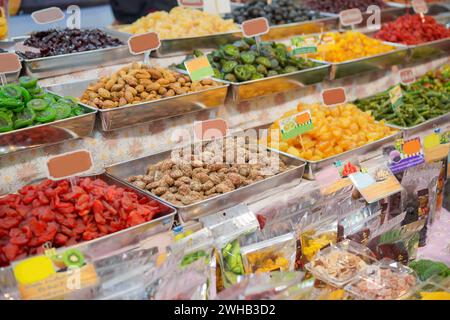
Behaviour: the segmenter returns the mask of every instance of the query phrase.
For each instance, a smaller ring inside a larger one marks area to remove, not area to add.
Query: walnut
[[[200,182],[196,181],[192,181],[190,185],[191,190],[197,191],[201,191],[202,189],[202,184]]]
[[[174,194],[170,192],[167,192],[161,196],[161,198],[170,202],[176,201],[176,198]]]
[[[183,172],[181,170],[177,169],[176,170],[172,170],[170,173],[170,177],[174,179],[177,179],[183,176]]]
[[[195,202],[197,199],[193,197],[190,195],[186,195],[181,198],[181,202],[185,205],[189,205]]]
[[[144,189],[146,185],[146,183],[140,180],[139,180],[132,182],[133,185],[141,189]]]
[[[132,182],[138,180],[142,180],[144,176],[142,175],[138,175],[136,176],[132,176],[127,179],[129,181],[127,182]]]
[[[225,181],[216,186],[216,191],[219,193],[226,193],[235,190],[235,186],[230,182],[232,181],[226,180]],[[229,181],[229,184],[228,182]]]
[[[260,174],[259,170],[253,169],[250,171],[250,175],[249,173],[248,177],[250,180],[254,180],[256,177],[260,176]]]
[[[160,187],[160,185],[159,181],[157,181],[147,184],[145,188],[148,190],[155,189],[159,187]]]
[[[180,181],[185,184],[190,184],[191,180],[191,178],[187,177],[186,178],[185,176],[180,178],[176,181]]]
[[[178,189],[178,193],[181,195],[186,195],[190,193],[191,191],[190,186],[183,184],[185,185],[180,186]]]
[[[232,182],[235,187],[239,187],[243,182],[246,179],[240,175],[236,173],[229,173],[227,176],[230,181]]]
[[[160,196],[164,194],[168,191],[168,188],[164,187],[159,187],[157,188],[152,190],[152,194],[153,192],[156,196]]]
[[[196,178],[203,184],[210,180],[209,176],[205,172],[201,172],[197,174],[196,173],[195,178]]]
[[[229,170],[229,168],[220,168],[222,169],[218,170],[218,172],[223,174],[227,174]]]
[[[251,168],[252,167],[248,166],[243,165],[239,167],[238,173],[242,176],[246,177],[250,174]]]
[[[206,197],[207,196],[209,195],[218,192],[216,191],[216,187],[214,185],[213,187],[207,190],[206,189],[204,193]]]
[[[222,181],[219,176],[216,172],[213,172],[209,174],[209,178],[211,182],[212,181],[214,185],[220,184]]]
[[[179,167],[182,172],[185,176],[190,177],[192,174],[192,166],[189,164],[187,164],[183,163],[185,164],[180,164]]]
[[[193,160],[191,164],[193,168],[202,168],[203,166],[203,162],[199,160]]]
[[[151,176],[147,175],[143,177],[142,180],[142,181],[146,183],[146,184],[154,182],[154,176]]]
[[[170,170],[174,164],[172,160],[170,159],[166,159],[168,160],[164,160],[161,165],[161,170],[166,171]]]
[[[220,170],[221,169],[229,167],[225,163],[221,164],[215,163],[217,164],[209,164],[207,165],[207,169],[211,172]]]
[[[169,188],[169,192],[173,193],[177,193],[178,191],[178,187],[174,186],[173,186]]]
[[[207,181],[203,184],[202,189],[205,191],[209,190],[215,186],[216,185],[212,182],[214,181],[209,180]]]
[[[160,181],[162,185],[168,185],[169,187],[174,185],[175,180],[171,177],[169,176],[171,175],[167,174],[163,176]]]

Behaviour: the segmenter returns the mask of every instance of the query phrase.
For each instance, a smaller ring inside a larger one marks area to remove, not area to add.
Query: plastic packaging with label
[[[241,254],[244,266],[244,271],[246,274],[259,273],[266,273],[276,271],[293,271],[295,262],[296,250],[296,239],[293,232],[284,235],[241,248]]]

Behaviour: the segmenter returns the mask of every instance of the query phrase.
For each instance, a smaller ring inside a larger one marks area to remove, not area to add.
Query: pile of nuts
[[[89,86],[80,99],[81,102],[90,106],[102,109],[107,109],[119,107],[127,105],[156,100],[208,89],[218,85],[217,83],[210,79],[204,79],[200,81],[191,81],[190,77],[165,68],[153,67],[140,63],[135,62],[130,66],[125,67],[108,77],[103,77],[96,83]]]
[[[200,152],[191,152],[190,156],[184,157],[180,151],[176,150],[179,154],[156,164],[148,166],[146,174],[128,177],[128,181],[137,187],[148,191],[175,205],[188,205],[232,191],[285,171],[290,168],[279,158],[277,153],[271,153],[261,148],[256,144],[245,143],[241,145],[237,143],[227,144],[224,140],[216,140],[202,145]],[[230,155],[241,154],[244,161],[226,161]],[[274,156],[278,160],[274,166]]]

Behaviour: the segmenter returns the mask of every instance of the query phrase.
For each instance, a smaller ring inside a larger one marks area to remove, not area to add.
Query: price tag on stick
[[[226,121],[220,118],[215,118],[217,119],[213,119],[202,121],[198,121],[194,122],[194,135],[195,139],[199,141],[210,140],[226,136],[228,133],[228,125]]]
[[[337,88],[329,89],[327,89],[322,91],[321,95],[323,104],[329,106],[329,107],[337,105],[346,103],[347,101],[346,92],[344,88],[340,87]]]
[[[40,10],[39,10],[32,13],[31,16],[35,23],[40,24],[48,24],[57,22],[64,19],[65,15],[61,9],[57,7],[52,7]]]
[[[351,26],[354,30],[354,26],[361,23],[363,20],[361,11],[357,8],[353,8],[353,9],[344,10],[339,13],[340,24],[344,26]]]
[[[249,20],[243,22],[241,26],[242,32],[244,37],[249,38],[255,37],[256,45],[257,43],[258,53],[260,50],[260,44],[261,40],[260,36],[268,33],[270,29],[268,20],[263,17],[259,17],[261,18],[257,18]]]
[[[134,55],[139,55],[144,53],[144,64],[149,64],[149,59],[151,51],[157,50],[160,48],[161,44],[158,34],[155,32],[150,32],[148,33],[131,36],[128,40],[128,44],[130,53]]]
[[[19,58],[16,53],[0,53],[0,81],[2,85],[3,85],[7,83],[6,74],[11,73],[16,73],[20,71],[22,66],[21,65]]]
[[[46,163],[47,173],[47,178],[54,180],[59,180],[63,179],[72,178],[78,175],[89,172],[93,167],[93,162],[91,153],[87,150],[77,150],[77,151],[66,153],[60,155],[54,156],[48,158]]]
[[[204,0],[178,0],[178,6],[193,8],[202,8],[204,4],[203,1]]]
[[[407,85],[412,83],[416,81],[414,70],[411,68],[406,68],[408,69],[403,69],[399,71],[400,80],[402,84]]]

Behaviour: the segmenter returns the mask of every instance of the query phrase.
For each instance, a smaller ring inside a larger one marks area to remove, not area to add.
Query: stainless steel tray
[[[181,219],[184,221],[192,220],[236,205],[240,203],[251,203],[273,194],[290,188],[300,183],[306,165],[303,161],[289,155],[278,152],[278,150],[271,150],[280,154],[280,158],[288,165],[293,165],[294,168],[272,177],[215,197],[187,206],[181,206],[173,205],[177,210]],[[166,159],[170,158],[172,150],[140,158],[135,160],[119,163],[106,168],[106,173],[128,184],[125,180],[130,176],[139,175],[145,172],[148,165],[157,163]],[[165,202],[165,200],[158,198],[161,201]]]
[[[397,129],[402,131],[403,133],[403,137],[406,138],[416,136],[420,133],[431,129],[437,128],[444,124],[449,124],[450,122],[450,112],[448,112],[448,113],[435,118],[430,119],[424,122],[419,124],[412,127],[403,127],[395,125],[389,124],[388,123],[389,126]]]
[[[315,174],[319,171],[333,164],[337,161],[352,160],[350,159],[355,157],[367,155],[379,150],[383,147],[393,143],[402,136],[402,131],[397,132],[384,138],[362,146],[319,161],[314,161],[308,160],[301,158],[296,157],[284,152],[277,150],[280,154],[288,155],[294,158],[300,159],[306,163],[306,167],[303,177],[310,180],[315,180]],[[269,128],[271,124],[262,125],[252,128],[250,128],[257,131],[258,136],[260,136],[261,132],[260,130],[264,130]]]
[[[126,127],[150,122],[176,116],[216,107],[224,104],[227,94],[228,88],[228,84],[223,84],[219,86],[205,90],[162,99],[125,106],[111,109],[98,109],[98,113],[103,131],[111,131]],[[83,93],[92,80],[81,81],[55,85],[47,87],[48,90],[64,96],[69,95],[77,97],[81,97]]]
[[[291,73],[238,83],[224,81],[224,80],[215,79],[216,81],[230,84],[229,97],[232,101],[237,102],[248,100],[258,97],[294,90],[303,87],[321,82],[326,79],[330,71],[330,64],[319,61],[314,61],[320,64],[319,66]]]
[[[136,244],[140,241],[158,233],[169,231],[173,224],[176,213],[176,209],[171,206],[164,203],[170,210],[170,212],[161,217],[145,223],[116,232],[90,241],[86,241],[72,246],[64,247],[57,249],[57,252],[66,250],[69,248],[76,248],[83,252],[93,262],[98,257],[102,257],[114,251],[124,247]],[[95,178],[99,178],[110,184],[114,184],[118,186],[132,190],[142,196],[159,201],[155,197],[132,186],[126,184],[103,173],[89,177]],[[0,294],[2,289],[13,288],[16,283],[11,267],[0,268]]]
[[[80,71],[112,65],[126,63],[143,59],[143,55],[131,55],[128,48],[127,41],[128,37],[124,37],[123,34],[109,30],[105,30],[106,33],[123,41],[125,44],[120,46],[75,53],[61,55],[34,59],[23,59],[23,67],[26,74],[41,79],[55,76],[68,74]],[[14,38],[15,41],[23,41],[27,37]]]
[[[190,54],[194,49],[203,50],[212,50],[216,49],[220,46],[241,39],[242,35],[240,30],[230,32],[220,33],[204,36],[178,38],[174,39],[161,39],[161,47],[157,50],[152,52],[152,56],[157,57],[170,57]],[[337,28],[338,24],[338,20],[334,14],[324,14],[322,18],[314,20],[296,23],[281,25],[271,26],[268,34],[262,36],[262,40],[266,41],[284,39],[289,38],[296,35],[305,34],[317,33]],[[121,34],[121,37],[128,38],[132,34],[118,31],[118,27],[110,26],[109,30],[116,32],[116,34]]]
[[[90,135],[93,130],[95,122],[96,110],[90,107],[80,104],[87,113],[82,115],[30,127],[16,130],[10,132],[0,133],[0,157],[12,153],[30,149],[43,147],[59,143],[63,141],[74,139]]]

